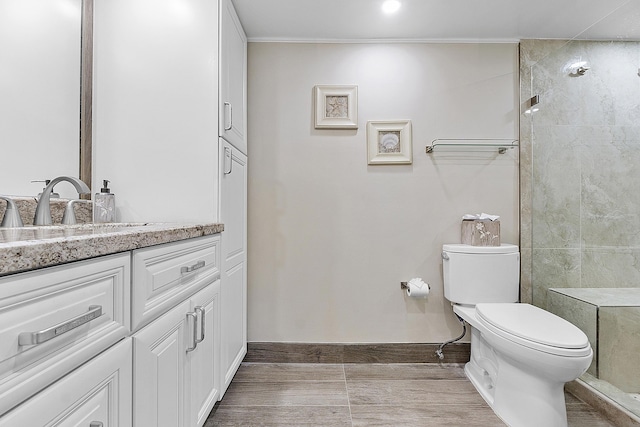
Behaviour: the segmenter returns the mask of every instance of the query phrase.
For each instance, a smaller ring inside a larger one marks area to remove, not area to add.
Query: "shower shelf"
[[[473,150],[477,148],[484,147],[493,148],[497,149],[499,154],[504,154],[507,149],[512,149],[518,147],[518,139],[473,138],[469,139],[468,138],[450,139],[441,138],[439,139],[434,139],[431,143],[431,145],[426,146],[425,152],[428,154],[433,153],[437,147],[444,147],[459,148],[465,150]]]

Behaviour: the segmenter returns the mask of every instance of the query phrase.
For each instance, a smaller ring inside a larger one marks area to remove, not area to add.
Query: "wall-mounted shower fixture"
[[[534,95],[534,96],[530,98],[527,102],[527,109],[523,112],[526,114],[531,114],[531,113],[539,111],[539,107],[537,107],[537,103],[538,105],[540,101],[540,96],[538,95]]]
[[[587,71],[591,68],[587,61],[580,61],[579,62],[575,62],[568,65],[565,69],[567,71],[569,75],[574,77],[581,76],[585,75]]]

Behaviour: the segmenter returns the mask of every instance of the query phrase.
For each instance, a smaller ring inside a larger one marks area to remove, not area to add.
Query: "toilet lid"
[[[587,336],[576,326],[562,318],[532,305],[519,303],[482,303],[476,305],[476,315],[485,325],[506,338],[515,337],[514,341],[518,342],[526,346],[550,353],[561,355],[572,356],[587,355],[591,350]]]

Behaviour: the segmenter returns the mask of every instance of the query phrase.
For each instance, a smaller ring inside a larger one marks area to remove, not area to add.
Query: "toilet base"
[[[500,363],[498,377],[494,378],[486,371],[479,367],[471,361],[465,365],[465,373],[467,377],[494,412],[506,425],[513,427],[567,427],[567,420],[564,393],[564,384],[550,383],[522,373],[519,369],[504,363]]]
[[[471,359],[465,366],[465,374],[479,393],[503,422],[512,427],[566,427],[567,423],[564,393],[564,383],[560,381],[555,381],[535,370],[529,370],[522,364],[533,363],[533,360],[522,360],[518,362],[503,354],[490,343],[478,328],[471,326]]]

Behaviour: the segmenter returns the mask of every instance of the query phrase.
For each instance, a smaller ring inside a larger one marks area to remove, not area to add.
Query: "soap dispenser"
[[[44,191],[51,181],[52,180],[47,179],[45,180],[34,180],[30,181],[33,183],[38,182],[43,182],[45,186],[44,187],[42,190],[42,192],[38,193],[36,197],[39,199]],[[60,194],[55,192],[52,190],[50,197],[51,198],[60,198]]]
[[[110,181],[106,180],[103,180],[103,186],[101,189],[100,193],[96,193],[94,197],[93,217],[94,223],[108,223],[115,222],[115,194],[111,193],[108,187]]]

